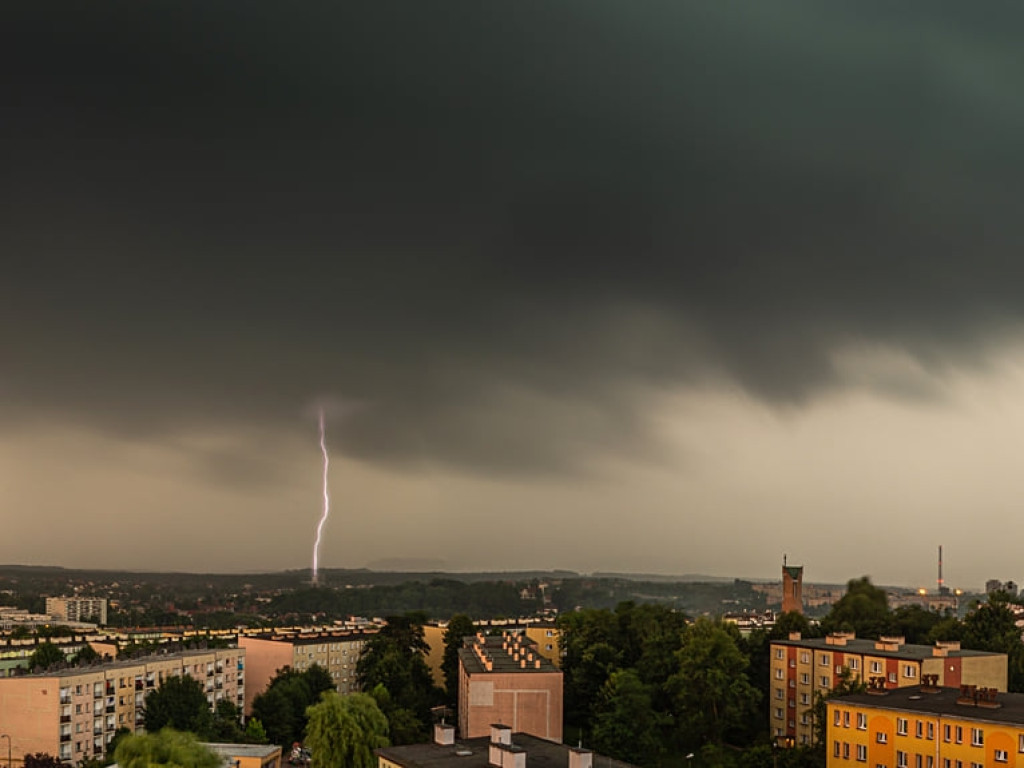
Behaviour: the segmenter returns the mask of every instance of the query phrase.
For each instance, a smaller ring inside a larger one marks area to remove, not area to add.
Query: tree
[[[119,727],[115,732],[110,742],[106,747],[103,764],[108,766],[114,764],[115,760],[114,756],[117,748],[123,740],[132,735],[132,733],[127,727]]]
[[[226,698],[217,702],[213,715],[210,729],[208,734],[202,734],[203,737],[215,742],[226,743],[238,743],[243,740],[244,734],[241,725],[242,712],[236,704]]]
[[[745,673],[749,662],[739,649],[733,637],[720,623],[702,617],[688,627],[683,636],[682,646],[676,654],[678,663],[677,672],[666,682],[674,697],[674,715],[682,742],[692,746],[707,744],[722,745],[729,730],[742,725],[754,712],[759,693],[750,684]]]
[[[932,630],[943,621],[943,616],[936,611],[932,611],[918,605],[911,605],[898,607],[893,613],[893,619],[897,634],[904,637],[907,643],[914,644],[924,644],[928,643]]]
[[[1016,619],[1005,599],[999,599],[999,593],[993,593],[988,603],[982,604],[968,614],[963,623],[962,647],[966,649],[988,651],[1007,654],[1008,687],[1010,691],[1020,692],[1024,690],[1024,644],[1021,640],[1020,628],[1016,626]]]
[[[825,693],[819,691],[815,695],[811,711],[814,748],[817,752],[820,759],[820,763],[824,765],[826,756],[824,750],[827,743],[827,700],[838,697],[859,693],[863,693],[866,689],[866,684],[863,680],[856,677],[849,669],[844,667],[840,673],[835,685]]]
[[[333,679],[320,665],[314,665],[301,673],[287,668],[280,670],[263,693],[255,697],[252,707],[253,715],[260,720],[271,743],[287,746],[301,740],[306,726],[306,710],[317,701],[320,694],[328,689],[334,689]]]
[[[854,631],[858,637],[875,638],[895,632],[896,626],[892,614],[889,609],[885,591],[872,585],[867,576],[856,579],[851,579],[848,583],[846,594],[834,604],[829,612],[821,621],[821,627],[827,633],[839,631]]]
[[[259,744],[265,744],[269,742],[266,732],[259,718],[255,717],[250,717],[246,724],[245,731],[243,739],[244,743]]]
[[[650,765],[656,761],[662,749],[660,729],[665,719],[654,711],[649,690],[633,670],[620,670],[613,673],[603,687],[595,711],[593,723],[593,743],[596,750],[603,754],[639,765]]]
[[[155,768],[160,765],[170,768],[222,768],[222,759],[200,743],[193,734],[183,733],[167,728],[155,733],[149,733],[129,736],[120,743],[115,752],[115,760],[121,768]]]
[[[86,644],[71,658],[71,663],[77,666],[93,662],[99,659],[100,655],[93,649],[91,645]]]
[[[25,754],[23,764],[24,768],[65,768],[59,759],[47,753],[38,752],[33,754]]]
[[[343,697],[334,692],[323,693],[320,703],[309,708],[305,743],[310,749],[313,756],[313,768],[375,768],[378,762],[373,750],[388,745],[388,720],[379,708],[374,698],[366,694],[358,693]]]
[[[452,707],[458,707],[459,660],[458,652],[463,646],[464,637],[473,635],[476,630],[472,620],[466,614],[455,614],[449,621],[443,637],[444,643],[444,651],[441,667],[444,678],[447,704]]]
[[[40,644],[30,657],[29,662],[29,669],[33,670],[38,668],[43,669],[66,661],[66,657],[63,651],[59,647],[52,643],[47,641]]]
[[[144,724],[147,732],[155,733],[165,728],[169,728],[198,734],[204,738],[208,736],[212,727],[213,720],[202,684],[189,676],[177,675],[165,679],[161,685],[146,696],[144,707]]]
[[[389,617],[386,626],[367,643],[357,665],[357,678],[364,691],[372,691],[378,686],[383,686],[389,696],[378,702],[388,719],[392,740],[397,744],[426,740],[429,736],[428,725],[431,719],[430,708],[441,701],[443,694],[434,684],[432,675],[424,657],[430,646],[425,642],[421,616],[407,615],[399,617]],[[411,734],[408,728],[410,714],[417,726]]]

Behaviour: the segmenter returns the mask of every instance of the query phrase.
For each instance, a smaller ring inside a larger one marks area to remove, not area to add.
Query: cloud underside
[[[899,397],[937,398],[950,371],[988,366],[1018,334],[1021,315],[1021,192],[1024,65],[1016,53],[1020,11],[1008,4],[974,15],[949,2],[914,10],[867,2],[843,10],[790,2],[765,10],[725,2],[703,7],[578,4],[473,10],[448,16],[412,3],[402,11],[304,9],[282,18],[267,5],[167,10],[130,9],[112,21],[78,8],[51,30],[11,101],[18,106],[1,137],[18,150],[6,182],[0,224],[18,261],[0,284],[0,389],[9,426],[46,412],[118,432],[183,431],[191,425],[293,423],[318,398],[336,403],[336,445],[368,460],[410,464],[429,461],[488,471],[564,472],[603,452],[658,455],[650,405],[660,392],[730,384],[774,406],[796,408],[836,388],[865,387]]]

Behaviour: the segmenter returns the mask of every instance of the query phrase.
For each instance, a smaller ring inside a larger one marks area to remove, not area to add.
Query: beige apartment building
[[[774,738],[790,738],[795,745],[807,745],[813,741],[813,705],[816,694],[830,691],[847,671],[853,678],[867,682],[874,678],[883,678],[884,689],[921,685],[924,675],[936,675],[937,685],[957,687],[963,684],[1007,690],[1007,655],[983,651],[961,650],[958,642],[939,642],[935,646],[906,644],[903,637],[888,637],[877,640],[859,639],[852,633],[836,633],[824,638],[802,639],[800,633],[792,633],[789,640],[776,640],[771,642],[771,693],[769,718],[771,733]]]
[[[211,707],[224,698],[242,706],[245,689],[245,649],[226,649],[186,651],[156,655],[134,660],[117,661],[56,671],[0,678],[0,719],[4,732],[11,735],[11,751],[16,763],[27,753],[43,752],[59,757],[62,761],[76,764],[85,759],[103,756],[117,729],[124,727],[134,732],[142,727],[145,696],[172,676],[188,675],[201,682]]]
[[[539,653],[534,642],[523,634],[511,633],[500,636],[488,636],[478,633],[459,650],[459,683],[458,702],[459,736],[465,740],[489,735],[492,723],[505,723],[514,731],[557,742],[562,740],[563,673]]]
[[[46,613],[58,621],[71,622],[79,622],[90,621],[103,625],[107,625],[107,599],[96,597],[60,596],[60,597],[46,597]]]
[[[536,620],[528,619],[511,619],[485,620],[474,622],[476,629],[485,633],[494,630],[524,634],[535,643],[537,653],[548,660],[556,667],[560,667],[561,659],[560,634],[554,622]],[[436,685],[443,687],[445,683],[442,667],[444,656],[444,635],[447,629],[447,622],[425,624],[423,628],[425,640],[430,648],[425,659],[431,671]]]
[[[316,664],[326,670],[332,677],[339,693],[346,694],[360,690],[356,678],[356,665],[366,643],[376,633],[372,631],[349,631],[277,632],[253,636],[239,635],[238,646],[246,651],[247,677],[244,706],[245,715],[251,714],[252,699],[266,690],[273,677],[282,669],[289,668],[301,672]]]

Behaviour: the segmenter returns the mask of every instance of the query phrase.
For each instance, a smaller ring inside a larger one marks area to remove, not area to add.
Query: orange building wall
[[[252,637],[240,636],[238,642],[240,648],[244,648],[246,653],[245,666],[244,712],[246,716],[252,715],[252,703],[255,697],[265,691],[270,681],[280,669],[293,664],[294,651],[291,643]]]
[[[428,624],[423,627],[426,641],[430,649],[426,657],[426,662],[431,671],[435,685],[443,687],[445,683],[442,668],[444,652],[444,636],[445,628]]]
[[[521,732],[558,742],[562,741],[562,672],[478,673],[466,675],[463,668],[461,684],[464,692],[460,697],[460,722],[462,738],[475,738],[489,735],[491,724],[500,723],[510,727],[513,732]]]
[[[26,753],[44,752],[56,756],[59,752],[60,680],[54,677],[24,677],[5,680],[0,690],[0,710],[3,714],[3,721],[0,725],[0,730],[11,736],[11,754],[15,764],[21,763]],[[0,741],[0,753],[6,744]],[[91,738],[91,714],[89,738]]]

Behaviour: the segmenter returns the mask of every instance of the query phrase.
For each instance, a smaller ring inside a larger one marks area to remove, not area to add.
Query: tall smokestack
[[[939,593],[942,594],[944,591],[944,585],[942,573],[942,545],[939,545],[938,550],[938,577],[937,584]]]

